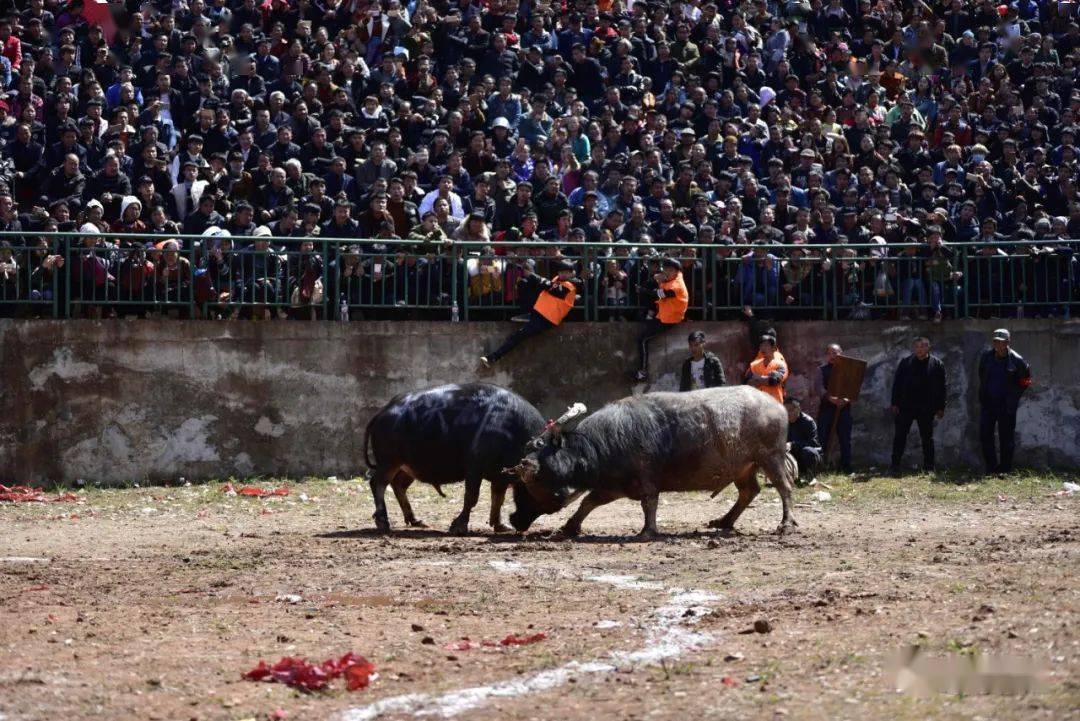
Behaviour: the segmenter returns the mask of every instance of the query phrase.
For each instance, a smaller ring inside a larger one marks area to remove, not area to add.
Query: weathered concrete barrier
[[[513,329],[510,323],[369,322],[344,324],[326,322],[74,321],[0,321],[0,358],[4,372],[0,417],[0,478],[10,481],[95,481],[113,483],[258,475],[345,475],[362,471],[362,432],[369,417],[396,393],[442,382],[484,379],[511,387],[553,416],[575,400],[593,407],[634,392],[676,389],[689,331],[700,328],[709,334],[710,347],[722,357],[730,383],[740,378],[752,355],[744,323],[691,323],[655,342],[654,381],[648,388],[631,383],[636,323],[567,324],[519,348],[491,372],[481,372],[476,359]],[[952,321],[941,325],[879,322],[778,322],[782,350],[794,370],[787,389],[817,410],[817,370],[827,341],[841,342],[846,352],[870,362],[862,398],[855,408],[855,463],[862,466],[888,463],[893,423],[887,409],[893,370],[916,334],[930,335],[949,372],[949,409],[938,431],[940,463],[979,467],[975,366],[992,328],[1006,324],[1013,332],[1013,346],[1031,362],[1035,379],[1018,417],[1019,465],[1077,467],[1080,452],[1080,321]]]

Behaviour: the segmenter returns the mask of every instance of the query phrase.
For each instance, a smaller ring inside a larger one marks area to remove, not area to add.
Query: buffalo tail
[[[364,451],[364,459],[370,469],[374,468],[375,464],[371,459],[369,455],[369,443],[371,432],[371,427],[377,415],[371,419],[365,429],[364,444],[363,453]]]

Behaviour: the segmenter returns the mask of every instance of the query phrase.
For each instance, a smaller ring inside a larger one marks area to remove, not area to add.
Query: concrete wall
[[[739,379],[751,354],[745,325],[737,322],[688,324],[655,342],[653,383],[648,388],[630,383],[628,372],[634,367],[636,323],[569,324],[529,343],[504,360],[494,372],[480,373],[476,359],[514,327],[505,323],[333,322],[65,321],[5,321],[0,321],[0,360],[4,371],[0,418],[0,477],[8,481],[77,480],[112,482],[259,475],[351,474],[362,470],[362,435],[367,419],[395,393],[444,382],[484,379],[514,388],[551,417],[578,399],[591,407],[644,390],[674,390],[688,332],[701,327],[724,362],[729,379]],[[979,467],[974,367],[989,331],[1002,322],[953,322],[940,325],[808,321],[777,324],[781,346],[794,371],[787,388],[816,409],[816,369],[827,341],[839,341],[848,353],[870,362],[863,395],[855,409],[855,464],[887,464],[892,421],[886,410],[893,369],[916,333],[930,334],[950,373],[948,415],[937,431],[940,462]],[[1027,320],[1010,322],[1015,348],[1031,361],[1036,382],[1023,401],[1018,422],[1020,464],[1074,468],[1080,455],[1080,322]],[[917,438],[913,431],[909,460],[917,462]]]

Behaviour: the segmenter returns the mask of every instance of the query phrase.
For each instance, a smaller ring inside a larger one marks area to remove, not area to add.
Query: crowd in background
[[[319,317],[367,305],[447,307],[458,301],[529,309],[553,263],[569,256],[590,292],[581,299],[634,315],[665,255],[680,259],[693,308],[761,308],[819,317],[823,308],[841,317],[1017,313],[1065,315],[1077,304],[1075,241],[1080,235],[1076,139],[1080,26],[1075,3],[974,0],[565,0],[129,0],[104,16],[79,0],[29,0],[0,8],[0,230],[13,231],[0,240],[0,313],[15,314],[23,301],[79,300],[89,314],[145,314],[161,303],[185,304],[216,317]],[[581,259],[581,241],[614,244]]]

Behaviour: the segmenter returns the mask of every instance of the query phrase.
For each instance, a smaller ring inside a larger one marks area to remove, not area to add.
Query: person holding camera
[[[661,271],[653,276],[656,287],[654,293],[653,308],[649,310],[642,332],[638,338],[639,354],[639,367],[634,379],[642,383],[648,380],[648,345],[654,339],[672,329],[684,320],[689,303],[689,294],[683,278],[682,267],[678,259],[666,257],[661,261]]]

